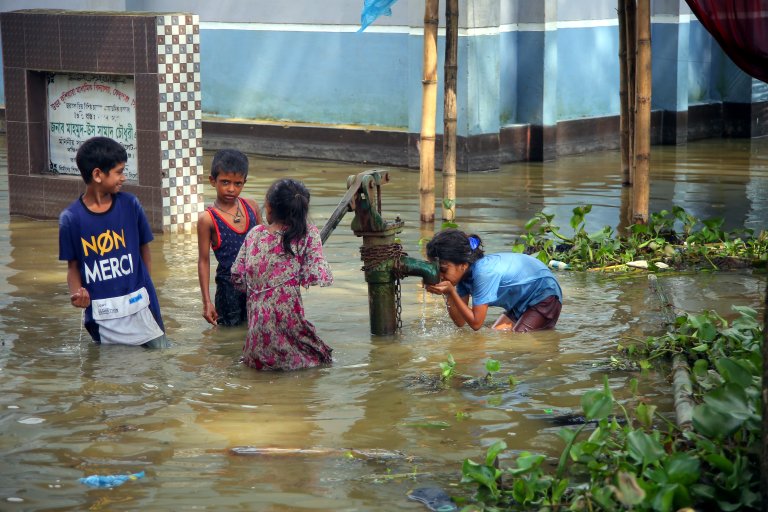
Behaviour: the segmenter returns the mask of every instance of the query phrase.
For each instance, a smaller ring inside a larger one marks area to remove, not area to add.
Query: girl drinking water
[[[242,360],[246,365],[261,370],[290,370],[313,367],[331,362],[331,349],[317,336],[314,326],[304,316],[304,310],[299,286],[307,288],[311,285],[329,286],[333,280],[329,265],[323,256],[322,245],[318,229],[307,221],[310,193],[302,182],[291,179],[281,179],[274,182],[267,191],[264,207],[267,225],[259,225],[249,232],[231,269],[232,281],[236,287],[246,292],[248,317],[248,332],[244,347]]]
[[[561,314],[562,292],[556,279],[546,265],[531,256],[518,253],[502,253],[485,255],[481,239],[476,235],[470,235],[455,229],[447,229],[435,235],[427,245],[427,258],[439,261],[441,282],[427,287],[428,291],[445,296],[449,315],[457,326],[469,325],[476,331],[484,324],[489,306],[500,306],[506,311],[493,324],[493,329],[526,332],[553,328]],[[473,306],[468,305],[471,296]]]

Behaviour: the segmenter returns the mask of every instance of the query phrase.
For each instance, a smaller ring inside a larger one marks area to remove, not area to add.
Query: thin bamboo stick
[[[618,0],[618,8],[617,12],[619,33],[619,60],[620,82],[619,92],[620,100],[620,133],[621,165],[623,185],[629,185],[631,182],[630,178],[629,155],[629,105],[627,87],[627,26],[625,4],[627,0]]]
[[[637,15],[637,60],[636,121],[635,142],[635,170],[633,184],[633,222],[647,224],[649,213],[650,134],[651,94],[651,53],[650,0],[638,0]]]
[[[444,221],[454,222],[456,213],[456,171],[457,131],[457,106],[456,94],[458,39],[458,25],[459,13],[458,0],[446,0],[446,34],[444,76],[444,122],[443,145],[443,188],[442,217]]]
[[[435,188],[434,165],[436,109],[437,93],[437,35],[439,19],[439,0],[426,0],[425,5],[423,55],[423,98],[420,143],[419,147],[420,153],[420,218],[422,222],[433,222],[435,209]]]
[[[636,62],[637,40],[637,17],[636,0],[625,0],[626,38],[626,49],[627,55],[626,64],[627,80],[628,118],[628,148],[629,182],[630,186],[634,181],[635,163],[634,154],[635,156],[634,141],[636,128],[635,124],[636,112]]]
[[[627,186],[622,186],[620,190],[620,202],[619,223],[617,227],[617,232],[624,236],[627,232],[627,229],[632,225],[632,190],[631,185]]]

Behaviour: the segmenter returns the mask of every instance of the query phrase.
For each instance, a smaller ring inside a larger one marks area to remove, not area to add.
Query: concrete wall
[[[105,1],[2,0],[0,10],[27,8],[59,8],[198,13],[201,21],[201,78],[203,113],[209,119],[244,120],[259,123],[298,124],[323,127],[352,127],[419,134],[421,117],[423,0],[398,0],[390,17],[381,17],[364,32],[358,34],[361,0],[293,0],[287,3],[270,0],[120,0]],[[499,135],[505,128],[544,129],[566,123],[613,118],[619,114],[616,0],[459,0],[458,136],[467,138]],[[706,117],[722,111],[722,102],[751,105],[768,95],[768,91],[734,66],[690,12],[684,0],[657,0],[653,1],[653,110],[686,114],[690,106],[708,107]],[[672,142],[680,142],[689,128],[687,121],[678,115]],[[444,23],[441,18],[438,70],[442,68]],[[442,117],[442,73],[438,85],[438,117]],[[714,134],[718,129],[711,127],[697,134]],[[575,146],[562,146],[559,152],[578,150]]]

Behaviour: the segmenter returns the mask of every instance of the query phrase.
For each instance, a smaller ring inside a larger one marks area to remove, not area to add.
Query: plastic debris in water
[[[137,480],[145,476],[144,470],[138,473],[122,475],[93,475],[86,477],[80,478],[78,482],[94,487],[104,488],[109,487],[115,487],[121,485],[127,481],[132,480]]]
[[[18,420],[19,423],[32,425],[42,423],[46,420],[45,419],[37,417],[30,417],[20,420]]]
[[[417,501],[423,503],[430,511],[437,512],[454,512],[458,510],[457,506],[446,492],[437,487],[426,487],[411,490],[407,493],[407,497],[411,500]]]
[[[567,270],[571,268],[571,265],[561,261],[555,260],[550,260],[548,264],[549,267],[553,269],[562,270]]]

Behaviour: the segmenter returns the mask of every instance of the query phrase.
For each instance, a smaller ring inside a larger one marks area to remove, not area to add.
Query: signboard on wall
[[[133,78],[128,76],[60,73],[50,73],[47,78],[49,169],[51,173],[66,175],[80,175],[75,160],[77,149],[83,141],[95,136],[104,136],[114,139],[125,147],[128,157],[125,172],[128,181],[138,181],[136,130],[136,111],[135,84]]]

